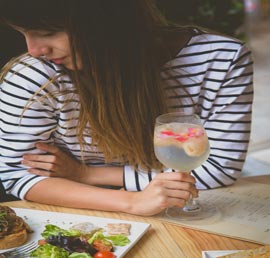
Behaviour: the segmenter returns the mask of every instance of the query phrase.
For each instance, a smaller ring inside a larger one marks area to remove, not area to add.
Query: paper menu
[[[238,184],[232,187],[225,188],[220,191],[215,191],[216,193],[213,194],[214,191],[209,192],[206,191],[202,193],[200,197],[218,206],[221,210],[222,215],[223,219],[229,222],[244,223],[259,229],[263,232],[270,232],[270,185],[247,183],[243,184]]]
[[[216,221],[210,223],[207,221],[201,221],[197,223],[186,223],[162,216],[159,217],[160,219],[179,224],[188,227],[204,231],[209,232],[262,244],[270,244],[270,186],[266,184],[255,183],[239,180],[235,185],[228,187],[204,191],[200,191],[199,201],[203,202],[208,202],[218,206],[221,212],[221,217]]]

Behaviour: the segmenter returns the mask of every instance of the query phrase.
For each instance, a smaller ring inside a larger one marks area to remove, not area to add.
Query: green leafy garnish
[[[6,212],[0,212],[0,219],[5,217],[7,214]]]
[[[6,218],[7,213],[3,211],[4,212],[0,212],[0,232],[2,232],[4,228],[4,227],[8,225],[7,216]]]
[[[85,253],[81,253],[75,252],[71,254],[67,257],[72,258],[94,258],[89,254]]]
[[[89,254],[85,253],[81,253],[75,252],[71,254],[69,254],[69,252],[64,249],[47,243],[38,247],[38,248],[31,252],[30,257],[47,258],[94,258]]]
[[[99,231],[97,231],[97,233],[96,231],[90,239],[88,239],[88,243],[91,244],[96,240],[99,239],[104,239],[105,237],[103,233]]]
[[[60,234],[64,236],[68,236],[77,237],[81,235],[80,231],[72,229],[68,230],[63,229],[57,226],[52,224],[49,224],[45,226],[45,230],[40,234],[46,239],[48,239],[49,236],[56,236]]]
[[[124,246],[130,243],[130,241],[127,237],[127,236],[120,234],[118,235],[106,236],[106,239],[111,240],[112,244],[116,246]]]
[[[69,257],[69,253],[64,249],[47,243],[47,244],[42,245],[40,246],[32,252],[31,251],[30,257],[34,257],[51,258],[67,258]]]
[[[89,244],[91,244],[96,240],[98,239],[107,240],[111,241],[113,245],[118,246],[124,246],[130,243],[130,241],[127,237],[127,236],[121,234],[117,235],[106,236],[101,232],[96,232],[88,241]]]

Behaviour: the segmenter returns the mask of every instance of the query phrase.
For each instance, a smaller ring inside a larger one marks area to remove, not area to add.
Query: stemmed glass
[[[189,173],[194,169],[200,166],[209,156],[210,148],[208,138],[199,117],[195,114],[187,114],[183,112],[173,112],[160,115],[156,119],[154,134],[154,148],[156,157],[165,167],[173,169],[180,172]],[[182,221],[201,220],[212,217],[217,215],[218,211],[217,208],[208,203],[202,204],[195,200],[191,197],[183,208],[168,208],[165,213],[167,217]]]

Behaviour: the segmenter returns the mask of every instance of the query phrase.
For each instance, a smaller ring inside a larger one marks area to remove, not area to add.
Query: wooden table
[[[242,250],[259,247],[261,245],[253,243],[230,238],[186,228],[177,225],[164,222],[152,217],[143,217],[121,213],[96,211],[92,210],[75,209],[46,205],[24,201],[17,201],[2,203],[11,207],[35,209],[48,211],[69,213],[112,218],[137,221],[149,223],[152,224],[150,228],[137,244],[126,254],[125,258],[196,258],[200,258],[202,250]],[[251,180],[254,182],[265,183],[270,184],[270,175],[268,176],[249,177],[244,180]]]

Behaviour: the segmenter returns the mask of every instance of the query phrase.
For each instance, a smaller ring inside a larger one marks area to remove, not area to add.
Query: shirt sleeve
[[[124,189],[127,191],[142,191],[152,180],[157,174],[162,173],[172,172],[175,171],[170,168],[165,168],[161,171],[153,170],[146,171],[138,167],[135,167],[127,165],[125,166],[124,167],[124,174],[123,178],[124,184]]]
[[[216,94],[209,116],[204,120],[204,124],[210,143],[211,150],[208,160],[201,166],[192,172],[197,181],[197,188],[202,189],[209,189],[233,184],[240,175],[246,156],[250,138],[252,106],[253,100],[253,64],[250,51],[244,44],[240,46],[234,57],[224,78],[222,79],[220,87]]]
[[[253,63],[250,50],[244,44],[239,44],[239,47],[230,61],[230,65],[224,71],[225,76],[218,78],[207,78],[215,75],[215,70],[223,71],[221,67],[216,67],[216,63],[209,63],[209,70],[205,75],[205,89],[201,92],[200,99],[200,105],[204,106],[204,101],[207,102],[207,107],[201,117],[208,136],[211,148],[209,158],[203,165],[192,171],[192,175],[196,178],[196,187],[199,189],[208,189],[220,187],[233,184],[240,175],[246,156],[250,138],[251,120],[252,105],[253,99]],[[142,191],[149,183],[159,172],[157,171],[145,171],[128,166],[124,167],[124,189],[131,191]],[[219,86],[218,90],[214,90],[209,87],[207,81],[212,81]],[[170,168],[163,172],[172,172]]]
[[[56,105],[52,99],[48,98],[48,90],[41,87],[49,80],[46,69],[36,59],[32,65],[21,60],[21,61],[14,65],[6,75],[0,87],[0,178],[7,194],[10,194],[22,199],[30,188],[45,177],[34,175],[27,172],[27,167],[21,164],[22,156],[26,153],[41,153],[35,147],[35,143],[39,141],[51,142],[51,133],[55,128],[57,124],[56,118],[54,113]]]

